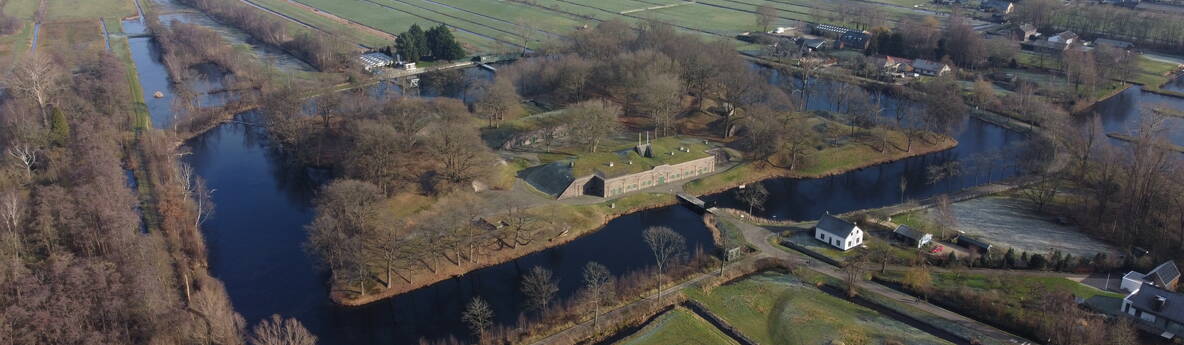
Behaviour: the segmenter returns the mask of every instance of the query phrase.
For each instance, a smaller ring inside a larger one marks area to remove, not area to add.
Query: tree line
[[[408,30],[398,35],[394,44],[394,49],[402,59],[412,62],[436,60],[449,61],[460,59],[466,55],[465,51],[457,41],[448,27],[442,23],[425,31],[417,24],[413,24]]]
[[[204,244],[197,227],[201,221],[200,179],[184,179],[170,140],[157,131],[134,140],[131,134],[131,96],[126,69],[119,58],[105,51],[66,55],[42,52],[23,58],[13,71],[21,77],[4,80],[10,92],[0,100],[0,261],[0,342],[8,344],[189,344],[194,343],[245,344],[250,337],[252,344],[273,344],[291,334],[308,334],[293,319],[266,321],[249,331],[241,317],[233,312],[221,283],[208,275]],[[143,218],[136,212],[141,203],[136,191],[129,188],[124,168],[153,172],[136,182],[150,187],[153,203],[143,208],[155,217]],[[141,232],[143,219],[156,219],[147,232]],[[312,344],[308,341],[287,344]]]
[[[1032,23],[1047,32],[1051,31],[1070,30],[1090,38],[1107,38],[1131,41],[1140,46],[1176,52],[1184,51],[1184,16],[1168,11],[1156,11],[1140,10],[1100,4],[1075,4],[1063,7],[1059,1],[1049,0],[1019,1],[1014,17],[1024,22]]]

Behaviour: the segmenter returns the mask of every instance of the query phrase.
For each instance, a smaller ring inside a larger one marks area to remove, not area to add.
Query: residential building
[[[916,248],[921,248],[932,241],[932,234],[926,233],[912,228],[905,225],[899,225],[893,232],[893,236],[899,240],[908,244]]]
[[[811,52],[819,51],[824,49],[829,41],[825,39],[799,39],[797,42],[805,49]]]
[[[1149,272],[1145,274],[1134,271],[1131,271],[1124,275],[1120,288],[1126,291],[1134,291],[1140,287],[1143,283],[1149,283],[1161,288],[1172,290],[1176,289],[1181,274],[1174,261],[1169,260],[1158,266]]]
[[[999,14],[1009,14],[1013,11],[1015,7],[1013,3],[1008,1],[1002,0],[986,0],[981,3],[980,9],[985,11],[992,12]]]
[[[364,69],[369,72],[379,68],[393,65],[395,61],[389,55],[379,52],[372,52],[360,56],[359,59]]]
[[[1141,329],[1153,332],[1164,338],[1170,339],[1177,338],[1180,334],[1184,334],[1184,295],[1167,290],[1145,282],[1134,291],[1124,298],[1121,311],[1136,320],[1136,325]]]
[[[879,59],[882,70],[886,73],[895,73],[908,72],[912,71],[912,66],[913,60],[890,56],[885,56]]]
[[[923,75],[932,76],[941,76],[953,70],[947,64],[923,59],[915,59],[912,64],[914,71]]]
[[[863,32],[857,31],[848,31],[840,36],[840,37],[836,42],[836,48],[841,49],[845,49],[866,50],[870,44],[871,36]]]
[[[821,218],[815,228],[815,238],[834,247],[845,251],[863,244],[863,232],[859,227],[854,224],[833,216],[828,213]]]
[[[1049,42],[1060,45],[1069,46],[1076,42],[1078,38],[1077,34],[1071,31],[1064,31],[1048,38]]]

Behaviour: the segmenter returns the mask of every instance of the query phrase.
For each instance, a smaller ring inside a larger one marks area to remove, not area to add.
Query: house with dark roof
[[[983,11],[993,12],[1001,14],[1008,14],[1012,12],[1015,7],[1013,3],[1008,1],[1002,0],[986,0],[981,3],[980,9],[985,10]]]
[[[1170,290],[1175,290],[1178,284],[1181,274],[1174,261],[1169,260],[1156,267],[1152,270],[1145,274],[1135,271],[1131,271],[1124,275],[1120,286],[1122,290],[1130,291],[1134,291],[1140,287],[1143,283],[1149,283],[1158,287]]]
[[[923,59],[915,59],[912,64],[913,69],[918,73],[929,76],[940,76],[951,71],[952,70],[947,64]]]
[[[840,37],[836,42],[836,48],[841,49],[845,49],[866,50],[870,44],[871,36],[865,33],[858,31],[848,31],[840,36]]]
[[[1152,331],[1165,338],[1170,339],[1177,338],[1180,334],[1184,334],[1184,295],[1173,292],[1146,282],[1134,291],[1124,298],[1121,311],[1136,320],[1136,324],[1142,329]]]
[[[907,226],[908,225],[899,225],[893,232],[893,237],[916,248],[921,248],[932,241],[932,234],[917,230]]]
[[[815,238],[832,246],[845,251],[860,245],[863,243],[863,232],[859,227],[852,223],[833,216],[828,213],[821,218],[815,228]]]
[[[802,46],[802,48],[811,52],[823,50],[827,45],[828,41],[825,39],[807,39],[803,38],[798,40],[798,44]]]

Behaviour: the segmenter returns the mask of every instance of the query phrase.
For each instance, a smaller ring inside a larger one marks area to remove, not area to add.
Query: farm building
[[[979,253],[989,253],[992,246],[990,243],[964,235],[962,235],[957,237],[957,244],[961,246],[965,247],[972,252]]]
[[[893,232],[893,237],[916,248],[920,248],[932,241],[932,234],[927,233],[912,228],[905,225],[899,225]]]
[[[561,199],[587,195],[609,198],[644,189],[709,174],[715,171],[715,157],[708,151],[712,148],[702,141],[678,139],[672,136],[648,142],[640,143],[634,148],[613,152],[590,153],[569,161],[557,162],[524,170],[522,177],[538,189]]]
[[[858,31],[848,31],[840,36],[840,37],[836,42],[836,48],[841,49],[847,49],[864,50],[868,48],[871,40],[871,36],[865,33]]]
[[[819,221],[815,228],[815,238],[832,246],[844,251],[863,244],[863,231],[856,225],[826,213]]]
[[[1168,339],[1177,338],[1180,334],[1184,334],[1184,295],[1179,294],[1156,286],[1150,283],[1144,283],[1123,299],[1121,311],[1136,320],[1141,329],[1157,332],[1160,336]]]
[[[359,59],[364,69],[369,72],[378,68],[390,66],[394,64],[394,59],[384,53],[376,52],[361,55]]]
[[[1159,287],[1171,290],[1175,289],[1181,274],[1174,262],[1169,260],[1158,266],[1149,272],[1144,274],[1135,271],[1131,271],[1124,275],[1121,285],[1121,289],[1128,291],[1136,291],[1143,283],[1149,283]]]

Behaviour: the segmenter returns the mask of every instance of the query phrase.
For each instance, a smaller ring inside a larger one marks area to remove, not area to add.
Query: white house
[[[854,224],[843,220],[826,213],[819,221],[815,229],[815,238],[841,250],[847,250],[862,244],[864,232]]]

